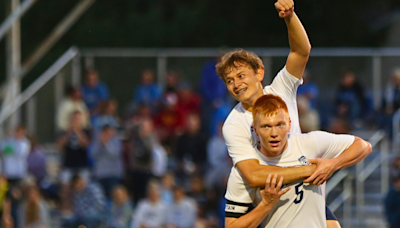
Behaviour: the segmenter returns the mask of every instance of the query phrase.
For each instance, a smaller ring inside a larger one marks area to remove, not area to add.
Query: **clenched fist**
[[[277,0],[276,4],[275,2],[275,7],[276,9],[279,13],[279,17],[282,18],[290,17],[293,14],[294,10],[294,1],[292,0]]]

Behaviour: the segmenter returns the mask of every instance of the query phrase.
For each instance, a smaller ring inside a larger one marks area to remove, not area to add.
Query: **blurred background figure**
[[[320,129],[320,119],[317,110],[313,109],[310,107],[310,103],[308,98],[304,96],[298,96],[297,99],[298,110],[300,126],[303,133],[307,133],[311,131],[321,130]]]
[[[137,207],[135,212],[133,221],[132,228],[144,228],[142,227],[151,228],[155,228],[164,227],[166,224],[166,215],[169,209],[160,199],[159,185],[155,180],[154,182],[150,182],[147,188],[147,198],[140,201]]]
[[[338,116],[347,120],[350,124],[354,125],[354,121],[360,118],[360,114],[364,111],[365,104],[365,100],[364,89],[363,87],[356,79],[355,73],[351,71],[345,70],[342,74],[341,82],[339,86],[336,91],[335,102],[337,109],[336,111]]]
[[[108,216],[109,217],[108,222],[108,227],[119,228],[130,228],[131,226],[133,215],[133,208],[131,203],[129,197],[127,189],[123,186],[116,186],[113,190],[113,196],[111,208],[110,208]]]
[[[207,138],[200,132],[201,126],[201,122],[200,117],[196,114],[189,114],[187,118],[186,125],[186,131],[177,139],[176,146],[176,156],[178,164],[178,168],[179,178],[184,179],[193,174],[197,174],[204,175],[206,169],[207,159],[207,150],[206,152]]]
[[[21,184],[22,180],[28,176],[28,170],[27,159],[29,155],[31,148],[31,144],[27,137],[27,132],[25,126],[18,126],[15,130],[12,136],[6,138],[0,141],[1,157],[1,163],[2,173],[5,177],[7,179],[8,185],[7,201],[10,203],[10,215],[12,218],[14,226],[19,226],[18,215],[19,210],[18,209],[20,205],[22,197],[22,191]]]
[[[178,99],[177,108],[182,114],[186,118],[189,113],[193,113],[195,114],[200,115],[200,107],[201,101],[200,97],[197,93],[192,90],[191,86],[187,83],[181,83],[179,86],[178,95]]]
[[[140,85],[135,88],[134,97],[133,102],[139,105],[144,104],[149,106],[154,114],[157,110],[162,100],[162,91],[159,87],[154,81],[154,74],[152,70],[148,69],[147,69],[142,72],[141,81],[141,85]]]
[[[400,176],[397,176],[393,178],[393,184],[390,189],[384,201],[385,210],[386,214],[387,222],[389,223],[389,227],[391,228],[395,228],[400,227],[400,212],[399,208],[400,200]]]
[[[95,137],[97,137],[102,128],[107,125],[115,129],[119,129],[119,119],[117,114],[118,104],[116,100],[106,100],[99,104],[98,113],[98,115],[94,118],[93,119],[93,129]]]
[[[181,110],[177,108],[178,100],[178,95],[170,93],[164,97],[164,104],[161,109],[157,114],[154,119],[155,128],[158,136],[162,144],[168,148],[171,148],[177,136],[181,134],[185,126],[185,117]]]
[[[91,148],[91,153],[94,159],[94,175],[99,183],[107,199],[111,199],[111,193],[114,188],[121,183],[124,173],[124,169],[122,159],[122,149],[120,140],[115,137],[115,129],[108,125],[102,126],[102,129],[99,138],[93,144]]]
[[[88,228],[92,228],[98,226],[103,222],[106,222],[104,211],[106,202],[103,193],[100,188],[96,185],[88,182],[78,175],[72,177],[71,183],[72,193],[73,213],[71,217],[64,218],[63,223],[63,227],[74,228],[78,227],[79,225],[83,225]]]
[[[161,201],[166,205],[171,205],[173,202],[173,186],[175,186],[175,177],[173,173],[169,172],[162,177],[161,184],[161,192],[160,190],[161,197]]]
[[[78,174],[83,178],[87,180],[89,177],[89,163],[88,146],[90,142],[89,134],[90,133],[83,129],[83,114],[78,111],[74,111],[70,117],[69,128],[65,131],[60,133],[60,135],[58,138],[58,145],[62,153],[62,161],[61,182],[66,185],[69,183],[72,176]]]
[[[197,213],[197,208],[196,203],[194,200],[187,197],[186,196],[184,188],[176,185],[173,189],[174,200],[173,204],[168,207],[167,216],[167,228],[189,228],[194,227],[196,219]]]
[[[90,112],[91,116],[94,116],[98,114],[101,102],[105,101],[110,98],[109,97],[109,93],[107,85],[103,82],[99,80],[98,72],[96,70],[92,69],[86,72],[86,78],[85,82],[82,86],[81,88],[82,94],[82,98],[83,100]]]
[[[393,115],[400,107],[400,68],[398,68],[393,70],[391,78],[389,82],[388,82],[384,91],[382,105],[381,110],[381,114],[379,124],[381,129],[383,129],[388,133],[391,138],[393,133],[392,124]]]
[[[39,189],[35,186],[28,186],[25,191],[26,193],[25,199],[22,203],[20,209],[18,221],[19,228],[51,228],[50,221],[50,212],[46,202],[42,198]]]
[[[213,115],[219,106],[223,104],[227,97],[227,92],[225,83],[220,79],[216,72],[215,66],[219,60],[219,58],[205,63],[201,76],[200,83],[200,92],[202,100],[201,108],[202,112],[201,114],[203,123],[210,123]],[[210,129],[203,125],[202,131],[208,134]]]
[[[302,96],[306,97],[309,103],[310,110],[311,109],[317,109],[317,102],[319,91],[317,84],[313,83],[315,82],[310,81],[310,77],[311,77],[310,73],[307,69],[304,71],[303,78],[303,83],[302,85],[298,87],[297,96]]]
[[[76,88],[72,86],[68,86],[66,89],[66,97],[59,105],[57,115],[57,126],[58,130],[63,131],[67,130],[69,125],[69,121],[73,112],[78,111],[82,114],[82,127],[86,129],[90,126],[90,114],[88,109],[86,105],[83,101],[81,91]]]
[[[11,189],[14,186],[19,185],[21,180],[27,176],[28,172],[27,159],[31,150],[31,144],[27,137],[27,129],[23,126],[18,126],[15,130],[12,136],[5,138],[0,141],[1,155],[1,165],[2,171],[7,179]]]
[[[228,154],[228,150],[223,137],[222,133],[222,129],[223,123],[219,123],[217,127],[219,133],[210,138],[207,144],[207,154],[208,166],[206,175],[205,180],[207,189],[218,188],[224,189],[226,186],[223,184],[225,180],[229,175],[232,165],[231,159]]]
[[[128,157],[129,161],[128,170],[128,178],[129,190],[134,198],[134,202],[138,202],[138,201],[146,196],[146,188],[150,180],[154,176],[153,172],[153,156],[154,150],[159,149],[160,145],[155,135],[153,124],[151,119],[143,120],[141,124],[131,132],[130,139],[130,146],[128,150]]]
[[[28,172],[34,176],[36,181],[36,183],[39,187],[42,181],[47,175],[47,169],[46,156],[42,147],[38,142],[37,138],[32,136],[30,140],[31,146],[30,152],[27,158],[27,160]]]

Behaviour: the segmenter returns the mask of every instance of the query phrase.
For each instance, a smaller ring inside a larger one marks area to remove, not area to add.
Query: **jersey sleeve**
[[[225,217],[238,218],[248,213],[253,207],[254,206],[250,203],[242,203],[236,202],[229,200],[227,200],[227,202],[225,206]]]
[[[318,158],[322,158],[329,159],[337,157],[353,144],[355,137],[351,135],[349,135],[341,134],[341,135],[329,133],[321,131],[316,131],[310,133],[314,137],[317,149],[318,154],[317,156]]]
[[[225,142],[227,146],[229,154],[233,161],[234,166],[239,162],[245,160],[254,159],[258,159],[257,154],[252,144],[251,140],[251,136],[246,135],[249,131],[240,125],[236,125],[231,123],[225,123],[222,130]]]
[[[285,100],[291,101],[295,101],[298,87],[303,83],[303,79],[299,79],[294,76],[287,71],[286,66],[277,74],[277,75],[269,86],[271,90]]]
[[[255,198],[255,194],[256,188],[251,188],[247,185],[245,181],[236,167],[233,167],[229,176],[225,197],[227,201],[225,208],[225,217],[229,217],[238,218],[243,215],[249,212],[253,207],[253,203]]]

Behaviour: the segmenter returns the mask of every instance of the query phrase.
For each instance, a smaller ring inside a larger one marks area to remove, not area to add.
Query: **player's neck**
[[[259,86],[257,93],[251,97],[247,100],[246,101],[242,101],[243,108],[250,112],[254,111],[253,110],[253,107],[258,98],[259,98],[264,95],[263,89],[262,88],[262,84],[260,83],[258,83],[258,88]]]
[[[277,157],[283,154],[283,152],[287,149],[288,143],[287,141],[286,143],[282,150],[278,152],[270,151],[269,151],[263,147],[261,146],[259,146],[259,150],[264,156],[269,157]]]

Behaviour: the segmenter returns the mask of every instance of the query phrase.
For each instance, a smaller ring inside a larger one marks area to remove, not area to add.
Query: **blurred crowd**
[[[227,93],[225,85],[215,73],[216,60],[205,63],[198,89],[194,89],[182,75],[172,71],[167,74],[165,88],[161,89],[154,79],[154,71],[148,68],[142,72],[141,83],[133,90],[133,98],[127,113],[118,115],[118,102],[112,98],[105,83],[100,80],[98,72],[93,69],[89,70],[81,87],[68,86],[64,100],[59,104],[57,116],[57,144],[60,154],[59,169],[56,180],[49,179],[46,152],[32,136],[28,138],[26,129],[21,125],[11,135],[0,142],[2,175],[0,179],[0,200],[4,199],[2,221],[3,227],[38,228],[63,227],[77,227],[81,225],[86,227],[139,228],[156,228],[223,227],[226,183],[232,164],[221,131],[223,123],[234,104]],[[400,70],[394,70],[392,78],[385,91],[382,110],[378,113],[373,111],[372,102],[365,93],[354,72],[344,70],[334,100],[329,104],[318,100],[319,90],[308,71],[304,76],[304,83],[298,90],[298,104],[301,128],[305,132],[324,129],[337,133],[346,133],[355,128],[363,127],[372,118],[378,117],[377,126],[391,132],[391,116],[400,106]]]

